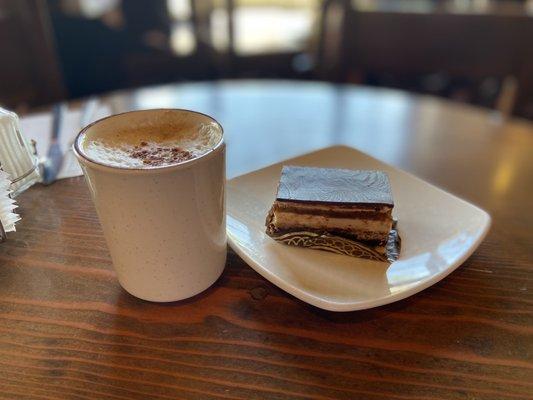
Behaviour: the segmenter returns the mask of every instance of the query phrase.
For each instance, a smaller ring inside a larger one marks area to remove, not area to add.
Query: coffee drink
[[[82,153],[92,160],[105,165],[133,169],[159,167],[174,165],[195,158],[200,157],[212,149],[221,141],[222,133],[219,125],[209,121],[202,122],[185,119],[176,122],[163,112],[156,122],[152,121],[124,128],[104,129],[89,131],[81,138],[80,149]]]
[[[109,249],[118,280],[124,289],[135,296],[150,301],[173,301],[191,297],[209,287],[222,273],[226,258],[225,203],[225,146],[221,126],[209,116],[191,111],[160,109],[138,111],[115,115],[95,122],[81,131],[74,145],[74,151],[84,172]]]

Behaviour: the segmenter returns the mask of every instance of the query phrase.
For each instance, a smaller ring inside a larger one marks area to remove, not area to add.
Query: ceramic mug
[[[225,146],[222,128],[212,117],[192,111],[175,109],[159,109],[127,112],[102,119],[91,124],[81,131],[74,142],[74,150],[83,171],[92,196],[120,284],[129,293],[142,299],[159,302],[175,301],[191,297],[203,291],[213,284],[222,273],[226,258],[225,203]],[[106,132],[110,130],[158,124],[162,118],[187,121],[189,129],[199,129],[205,123],[214,124],[221,132],[221,139],[213,148],[203,155],[175,165],[134,169],[107,165],[91,159],[80,150],[84,135],[90,132]]]

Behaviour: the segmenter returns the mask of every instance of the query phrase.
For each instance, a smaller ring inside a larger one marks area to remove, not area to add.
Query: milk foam
[[[102,135],[97,133],[93,134],[87,134],[82,140],[80,149],[88,158],[103,164],[124,168],[148,168],[156,166],[165,166],[174,165],[190,159],[199,157],[211,150],[220,142],[222,134],[218,125],[214,123],[202,123],[198,128],[184,130],[169,128],[162,128],[157,131],[148,133],[143,129],[133,129],[120,132],[113,132]],[[156,157],[157,162],[149,162],[149,157]],[[171,157],[177,154],[181,157]],[[138,154],[147,154],[142,157]]]

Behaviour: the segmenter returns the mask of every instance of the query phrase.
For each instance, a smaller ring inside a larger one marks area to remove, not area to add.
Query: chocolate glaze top
[[[384,205],[392,207],[394,205],[388,176],[383,171],[367,170],[358,170],[336,169],[292,166],[283,166],[276,200],[288,201],[333,204],[373,205]]]

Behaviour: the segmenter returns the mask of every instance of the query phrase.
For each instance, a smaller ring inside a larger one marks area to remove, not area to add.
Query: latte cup
[[[75,140],[74,151],[84,173],[104,234],[120,284],[129,293],[146,301],[165,302],[186,299],[203,291],[212,285],[222,273],[226,259],[225,196],[225,145],[221,126],[212,118],[206,115],[186,110],[170,109],[159,109],[127,112],[102,119],[84,128]],[[86,135],[131,129],[142,130],[144,125],[154,129],[159,123],[166,124],[174,120],[188,129],[201,129],[206,123],[220,129],[220,141],[205,153],[195,158],[175,164],[144,168],[127,168],[107,164],[84,153],[81,143]]]

